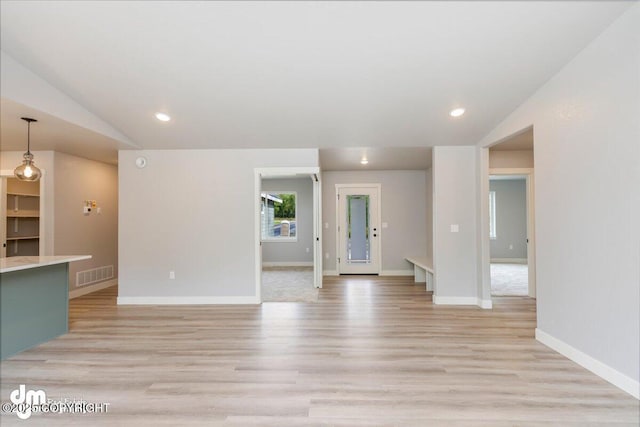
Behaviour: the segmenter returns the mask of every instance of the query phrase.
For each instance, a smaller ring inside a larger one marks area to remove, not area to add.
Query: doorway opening
[[[529,295],[528,278],[527,245],[527,204],[526,175],[490,175],[489,208],[490,230],[490,252],[491,296],[525,296]]]
[[[381,266],[380,223],[380,184],[336,184],[337,207],[336,212],[336,238],[337,268],[338,274],[372,274],[379,275]]]
[[[483,279],[483,294],[493,297],[515,296],[536,298],[535,247],[534,167],[533,145],[534,138],[532,126],[504,139],[488,148],[488,165],[485,196],[488,200],[487,220],[489,224],[489,232],[486,238],[483,257],[488,274]]]
[[[322,263],[320,243],[320,201],[321,193],[318,168],[265,168],[256,170],[256,197],[258,201],[256,231],[257,250],[256,257],[256,272],[257,294],[261,302],[313,302],[317,301],[322,282]]]

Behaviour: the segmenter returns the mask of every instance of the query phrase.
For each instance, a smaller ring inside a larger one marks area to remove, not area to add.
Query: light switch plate
[[[456,233],[459,232],[459,225],[457,224],[451,224],[450,229],[452,233]]]

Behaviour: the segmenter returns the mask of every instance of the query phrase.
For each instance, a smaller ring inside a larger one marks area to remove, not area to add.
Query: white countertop
[[[92,255],[60,255],[58,256],[21,256],[0,258],[0,273],[2,273],[23,270],[50,265],[58,264],[82,260],[91,259]]]

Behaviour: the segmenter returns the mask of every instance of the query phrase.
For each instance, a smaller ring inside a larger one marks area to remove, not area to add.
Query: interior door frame
[[[489,176],[496,175],[508,176],[510,175],[525,176],[526,182],[527,225],[527,254],[528,276],[528,296],[536,299],[536,270],[535,247],[535,209],[534,168],[489,168]]]
[[[261,289],[262,281],[262,250],[261,227],[261,190],[262,178],[288,178],[303,175],[309,176],[313,183],[313,230],[314,252],[313,256],[314,262],[314,286],[317,288],[322,288],[322,233],[321,220],[322,216],[321,203],[322,194],[321,192],[320,167],[272,167],[268,168],[254,168],[254,218],[255,258],[254,273],[256,288],[256,303],[262,303]]]
[[[41,256],[45,255],[46,241],[45,227],[46,189],[46,178],[47,174],[45,169],[41,169],[42,175],[39,181],[39,255]],[[0,214],[3,219],[1,224],[3,230],[0,236],[3,240],[0,244],[6,243],[6,211],[7,207],[6,203],[7,191],[6,178],[14,178],[15,176],[14,171],[2,169],[0,172],[0,177],[4,183],[2,185],[0,196],[4,200],[0,205]]]
[[[343,256],[340,250],[340,233],[339,229],[340,221],[340,206],[338,198],[339,190],[346,188],[361,188],[374,189],[377,194],[377,214],[379,223],[378,226],[378,241],[376,253],[378,264],[378,270],[375,274],[380,275],[382,270],[382,239],[383,235],[381,226],[382,222],[382,212],[381,207],[382,203],[381,198],[381,183],[362,183],[360,184],[335,184],[336,216],[336,271],[339,276],[341,273],[341,264],[339,261]]]

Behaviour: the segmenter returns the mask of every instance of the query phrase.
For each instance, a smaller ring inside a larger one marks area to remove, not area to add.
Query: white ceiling
[[[404,148],[400,147],[386,148],[340,148],[320,149],[319,155],[321,170],[326,171],[379,170],[426,170],[431,166],[432,154],[432,149],[429,147],[408,147]],[[368,159],[368,164],[363,165],[359,162],[364,158]]]
[[[0,99],[0,138],[2,151],[26,151],[27,145],[27,123],[20,117],[29,117],[38,120],[31,125],[31,151],[53,150],[113,164],[117,163],[117,150],[131,148],[130,146],[103,135],[81,127],[35,109],[4,99]]]
[[[503,2],[144,2],[32,2],[2,1],[1,49],[123,133],[142,148],[325,148],[362,147],[383,148],[475,144],[619,16],[632,3],[607,1]],[[152,118],[155,111],[167,111],[174,119],[165,125]],[[447,116],[450,109],[463,105],[468,113],[456,119]]]

